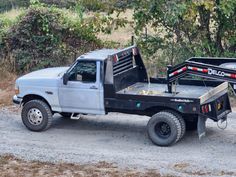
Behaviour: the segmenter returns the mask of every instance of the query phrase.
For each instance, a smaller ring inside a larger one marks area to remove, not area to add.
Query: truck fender
[[[36,97],[41,98],[46,101],[47,104],[50,105],[50,103],[47,98],[48,97],[44,97],[46,96],[38,93],[32,93],[34,92],[30,93],[29,93],[23,96],[23,101],[24,103],[24,99],[28,97],[36,98],[38,98]]]

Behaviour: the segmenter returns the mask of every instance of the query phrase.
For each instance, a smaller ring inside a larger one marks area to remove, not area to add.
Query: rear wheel
[[[175,143],[180,139],[181,135],[181,124],[177,116],[174,114],[170,112],[166,111],[162,111],[152,116],[152,117],[149,121],[147,126],[148,130],[148,134],[152,142],[157,145],[162,146],[167,146],[171,145]]]
[[[41,100],[32,100],[24,104],[21,115],[23,123],[29,130],[34,131],[42,131],[47,129],[51,126],[52,120],[52,113],[50,108],[48,105],[48,104]]]
[[[181,134],[180,139],[185,135],[186,131],[186,125],[185,121],[182,116],[178,113],[172,110],[167,110],[167,112],[169,112],[173,114],[178,118],[181,125]]]

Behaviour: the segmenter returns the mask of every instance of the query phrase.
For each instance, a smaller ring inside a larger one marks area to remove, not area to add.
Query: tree
[[[145,27],[154,29],[154,34],[148,36],[146,40],[140,40],[140,45],[146,50],[148,55],[153,55],[160,49],[162,50],[162,54],[167,54],[170,60],[167,62],[171,63],[185,59],[190,56],[215,56],[236,57],[236,0],[174,0],[170,1],[162,0],[154,0],[142,1],[136,0],[134,4],[134,18],[136,26],[135,27],[136,33],[139,37]]]

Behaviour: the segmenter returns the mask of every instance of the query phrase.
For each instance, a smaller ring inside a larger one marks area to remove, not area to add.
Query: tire
[[[70,118],[72,114],[73,113],[69,113],[63,112],[59,114],[63,117],[62,118],[66,119],[70,119]]]
[[[32,100],[24,104],[21,115],[23,123],[29,130],[38,132],[41,131],[47,130],[51,125],[52,121],[52,112],[48,104],[43,101],[39,100]]]
[[[189,131],[196,131],[197,130],[197,126],[198,122],[196,121],[186,121],[186,130]]]
[[[181,124],[177,116],[176,115],[167,111],[162,111],[152,116],[147,125],[148,133],[149,137],[154,144],[161,146],[169,146],[175,143],[180,139],[181,135]]]
[[[186,131],[186,125],[185,121],[182,116],[178,113],[172,110],[168,110],[166,111],[173,114],[179,119],[181,126],[181,135],[179,140],[185,135]]]

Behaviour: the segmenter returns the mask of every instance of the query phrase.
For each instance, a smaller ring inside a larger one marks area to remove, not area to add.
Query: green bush
[[[68,15],[68,13],[55,7],[47,7],[40,5],[35,5],[30,7],[22,17],[9,29],[2,34],[2,42],[0,42],[1,47],[0,54],[11,71],[18,73],[28,72],[37,69],[46,67],[66,65],[72,62],[78,55],[91,50],[102,47],[102,44],[96,37],[91,26],[87,26],[83,24],[80,18],[75,15],[72,17]]]
[[[85,10],[90,11],[99,12],[97,11],[104,12],[111,12],[115,10],[123,10],[128,8],[132,8],[132,3],[133,5],[134,0],[78,0],[77,2],[83,6]]]
[[[40,0],[41,3],[44,3],[50,5],[54,5],[59,8],[69,8],[75,6],[77,2],[77,0]]]

